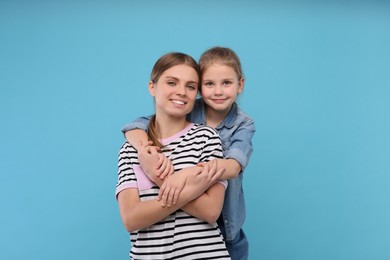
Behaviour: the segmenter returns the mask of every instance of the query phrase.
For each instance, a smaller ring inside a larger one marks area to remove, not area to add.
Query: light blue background
[[[241,58],[246,76],[245,92],[239,99],[240,105],[256,122],[255,150],[245,174],[245,189],[248,215],[245,228],[250,241],[250,259],[285,260],[369,260],[390,259],[390,120],[390,4],[378,1],[294,1],[146,1],[2,1],[0,5],[0,224],[0,259],[128,259],[129,240],[120,220],[114,194],[117,154],[123,139],[119,129],[128,121],[153,111],[153,102],[147,91],[150,70],[158,56],[170,51],[190,52],[197,60],[204,50],[215,45],[230,46]]]

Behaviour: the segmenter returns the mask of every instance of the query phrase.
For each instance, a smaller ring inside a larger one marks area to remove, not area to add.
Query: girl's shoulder
[[[253,121],[252,117],[250,116],[245,112],[244,111],[242,108],[237,105],[237,116],[238,116],[244,119],[249,121]]]
[[[254,128],[255,127],[255,123],[252,117],[251,117],[247,114],[239,107],[237,106],[236,116],[234,122],[235,120],[234,124],[240,126],[246,126],[248,125]]]

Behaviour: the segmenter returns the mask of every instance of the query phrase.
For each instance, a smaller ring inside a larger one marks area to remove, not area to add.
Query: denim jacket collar
[[[216,128],[216,129],[220,129],[224,127],[231,129],[236,121],[238,113],[238,107],[235,101],[227,115],[223,120]],[[206,113],[205,108],[206,110],[206,104],[204,104],[204,100],[200,98],[199,103],[200,101],[201,114],[200,116],[202,124],[207,125],[206,117]]]

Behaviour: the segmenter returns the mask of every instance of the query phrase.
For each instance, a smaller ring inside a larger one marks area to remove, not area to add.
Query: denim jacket
[[[254,121],[248,116],[234,103],[229,113],[224,119],[216,128],[221,138],[225,159],[231,158],[236,160],[240,163],[242,170],[240,174],[236,178],[228,180],[228,186],[225,194],[225,198],[221,216],[218,221],[218,225],[223,225],[226,232],[225,240],[229,241],[233,240],[242,227],[246,216],[246,212],[244,196],[242,184],[243,176],[243,172],[249,161],[249,159],[253,151],[252,138],[255,132],[255,128]],[[205,106],[203,99],[198,98],[192,111],[188,116],[187,119],[192,122],[206,125]],[[123,132],[136,128],[146,130],[149,122],[150,116],[148,117],[142,117],[137,119],[133,122],[124,126],[121,131]]]

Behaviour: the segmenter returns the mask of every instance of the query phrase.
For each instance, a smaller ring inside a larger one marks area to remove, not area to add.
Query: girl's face
[[[244,78],[239,79],[235,71],[232,67],[225,65],[216,63],[211,65],[203,72],[202,79],[202,83],[201,94],[205,102],[209,108],[217,112],[226,114],[229,112],[232,105],[236,100],[238,94],[242,92],[244,84]]]
[[[157,82],[149,82],[149,90],[151,95],[155,97],[156,110],[156,114],[164,114],[176,117],[185,117],[193,108],[197,94],[199,82],[198,74],[195,69],[185,64],[181,64],[172,67],[162,73]]]

